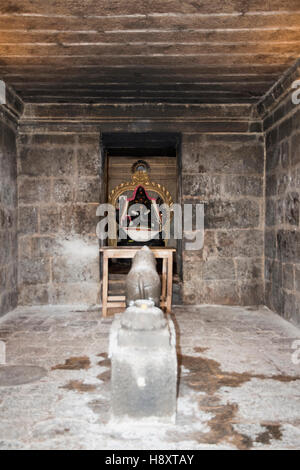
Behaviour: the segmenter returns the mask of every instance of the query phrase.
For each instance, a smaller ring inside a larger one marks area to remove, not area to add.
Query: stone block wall
[[[100,184],[100,152],[99,133],[63,132],[51,132],[34,129],[18,135],[18,186],[19,210],[19,304],[24,305],[61,304],[99,304],[99,244],[96,235],[96,226],[98,221],[96,210],[99,204]]]
[[[300,324],[300,219],[299,215],[300,205],[300,106],[292,103],[291,92],[282,100],[269,112],[264,121],[264,126],[266,133],[266,218],[265,251],[266,303],[270,308],[295,324]]]
[[[183,302],[189,304],[202,304],[255,305],[264,303],[264,278],[263,274],[264,256],[263,250],[264,244],[264,139],[261,134],[185,134],[182,138],[182,186],[183,202],[204,202],[204,224],[205,232],[203,249],[196,251],[183,251]]]
[[[16,145],[16,125],[5,110],[4,106],[0,106],[0,261],[0,316],[17,307],[17,272],[18,268],[17,229],[17,168]]]
[[[89,133],[68,125],[66,133],[46,126],[22,126],[18,141],[19,235],[19,303],[23,305],[42,304],[99,304],[99,268],[98,241],[95,234],[97,219],[95,214],[102,182],[99,177],[100,155],[99,143],[100,133],[99,127]],[[236,305],[254,305],[264,303],[263,261],[264,215],[263,185],[264,167],[264,139],[260,133],[227,133],[182,133],[182,202],[205,202],[205,242],[202,251],[183,251],[183,301],[188,304],[208,303]]]

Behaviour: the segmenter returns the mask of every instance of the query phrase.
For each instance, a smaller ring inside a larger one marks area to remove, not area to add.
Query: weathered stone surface
[[[63,178],[56,178],[53,182],[53,201],[56,202],[61,203],[65,203],[73,200],[73,183],[71,179]]]
[[[265,304],[264,293],[264,288],[263,279],[259,282],[244,282],[240,284],[238,289],[240,298],[240,304],[248,306],[255,305],[257,306]]]
[[[6,266],[1,266],[0,271],[0,294],[1,294],[5,291],[6,283]]]
[[[86,282],[72,283],[62,283],[56,284],[54,283],[49,286],[49,303],[61,305],[65,304],[69,305],[73,304],[94,305],[99,305],[100,301],[100,287],[99,282]]]
[[[277,220],[277,225],[279,226],[288,223],[287,220],[286,205],[286,201],[283,199],[278,197],[276,205],[277,206],[276,210]]]
[[[99,134],[63,133],[61,127],[56,134],[51,129],[34,133],[20,134],[18,141],[20,191],[19,196],[19,219],[20,234],[25,234],[19,240],[20,265],[22,266],[20,277],[26,284],[27,291],[20,282],[20,302],[25,304],[66,303],[81,303],[92,304],[99,303],[99,262],[98,241],[96,237],[96,226],[99,220],[96,216],[100,190],[99,169],[100,165]],[[39,277],[37,266],[41,259],[49,269],[46,274],[42,265]]]
[[[290,161],[290,148],[289,141],[287,140],[281,143],[281,164],[284,169],[289,167]]]
[[[263,177],[248,176],[235,176],[227,175],[224,180],[224,194],[221,195],[226,198],[226,196],[230,198],[235,197],[249,196],[256,197],[262,197],[263,191]]]
[[[279,230],[277,234],[278,258],[281,262],[300,263],[300,231]]]
[[[86,145],[86,146],[78,148],[77,158],[78,170],[79,175],[84,176],[90,176],[94,177],[100,174],[100,150],[98,146],[90,146]]]
[[[78,202],[89,203],[99,203],[100,193],[100,181],[98,176],[93,178],[80,178],[76,184],[76,199]]]
[[[47,148],[51,147],[52,148],[58,146],[66,145],[68,146],[72,146],[76,144],[76,136],[71,134],[47,133],[49,134],[21,134],[17,137],[21,145],[39,146],[40,145]]]
[[[190,280],[183,283],[183,303],[188,305],[208,303],[210,304],[231,305],[239,305],[241,301],[238,288],[236,281],[228,280],[200,280],[193,276]]]
[[[265,256],[272,259],[276,257],[277,249],[277,240],[276,231],[274,230],[267,230],[265,233]]]
[[[287,118],[279,125],[278,130],[278,136],[280,141],[291,135],[292,129],[292,120],[291,118]]]
[[[18,229],[17,222],[17,165],[16,142],[16,131],[14,122],[0,104],[0,267],[0,316],[17,307],[17,266],[18,260],[17,241],[17,233]]]
[[[219,258],[215,259],[211,258],[204,263],[203,268],[203,279],[206,280],[232,279],[235,279],[235,268],[234,264],[233,259],[228,258]]]
[[[273,174],[269,174],[267,175],[266,176],[266,197],[275,196],[277,193],[277,182],[278,178],[277,175]]]
[[[270,280],[271,282],[272,274],[272,267],[274,262],[272,259],[266,258],[264,262],[264,269],[265,277],[265,281],[266,285]]]
[[[39,258],[44,257],[54,257],[63,253],[62,241],[59,237],[53,236],[47,236],[39,235],[31,238],[26,237],[26,243],[30,243],[30,256]],[[19,247],[20,245],[20,239],[19,241]],[[21,250],[21,251],[23,255],[23,251]]]
[[[284,264],[282,265],[283,283],[283,287],[286,289],[290,290],[294,290],[294,266],[291,264]]]
[[[56,147],[48,149],[43,146],[21,147],[19,152],[20,174],[22,175],[39,177],[44,176],[52,176],[56,177],[61,176],[68,176],[74,172],[74,152],[72,148]]]
[[[258,227],[260,222],[260,209],[258,203],[252,200],[241,200],[237,201],[222,201],[210,202],[205,205],[205,228],[216,229],[253,228]]]
[[[8,357],[11,364],[30,364],[42,366],[48,371],[48,378],[25,387],[1,388],[0,427],[1,448],[22,449],[95,449],[112,448],[125,449],[138,447],[144,449],[151,447],[185,449],[188,441],[193,450],[208,448],[244,448],[263,449],[299,449],[300,442],[297,423],[300,416],[298,401],[299,379],[299,366],[291,361],[291,345],[300,331],[264,308],[253,308],[221,306],[182,306],[173,308],[180,332],[179,381],[177,416],[177,424],[166,431],[165,426],[158,426],[149,434],[149,428],[126,427],[124,432],[120,433],[120,426],[109,427],[111,390],[110,385],[110,362],[105,355],[110,324],[99,323],[99,309],[87,311],[72,307],[26,307],[1,322],[0,338],[6,337]],[[77,370],[52,370],[55,366],[80,359],[83,355],[90,359],[90,368]],[[267,423],[275,421],[277,425],[275,438],[264,425],[257,428],[257,423]],[[31,430],[30,438],[22,431],[27,425]],[[258,433],[263,434],[265,444],[257,437]],[[238,418],[232,429],[231,423]],[[253,406],[249,408],[249,397]]]
[[[296,265],[295,268],[295,288],[296,292],[300,293],[300,265]]]
[[[293,135],[291,142],[291,163],[293,166],[299,164],[300,162],[300,133]]]
[[[41,171],[39,177],[51,179],[50,197],[46,204],[37,205],[38,215],[38,231],[34,232],[30,249],[35,257],[42,256],[53,257],[51,265],[56,271],[51,273],[51,279],[55,278],[55,298],[59,299],[58,290],[59,282],[63,283],[62,289],[64,293],[67,277],[75,283],[84,273],[77,264],[74,273],[70,273],[67,266],[60,266],[60,248],[49,240],[55,238],[61,242],[65,239],[90,234],[94,234],[98,220],[95,213],[99,197],[99,190],[103,191],[99,181],[100,167],[100,145],[99,126],[84,126],[80,123],[59,125],[46,123],[23,127],[19,141],[20,173],[34,174],[37,168],[37,160],[41,158]],[[229,268],[235,264],[234,257],[254,252],[253,256],[261,257],[263,249],[263,241],[257,237],[255,249],[250,241],[246,246],[238,246],[246,227],[259,227],[262,220],[262,187],[260,183],[263,173],[263,139],[261,135],[239,134],[237,121],[229,123],[235,132],[230,133],[228,128],[225,133],[215,134],[218,124],[213,120],[209,125],[209,134],[184,134],[182,141],[182,156],[183,178],[182,191],[183,201],[206,199],[209,204],[214,201],[221,201],[221,208],[210,206],[203,249],[198,250],[204,261],[211,257],[229,258],[223,264]],[[234,238],[233,247],[234,256],[230,254],[230,248],[218,247],[216,231],[228,231],[229,237]],[[192,261],[184,272],[184,277],[190,277],[189,271],[203,279],[203,273],[200,268],[201,262],[196,262],[194,270]],[[232,268],[229,275],[224,266],[225,272],[218,274],[215,267],[215,275],[228,276],[234,281]],[[110,128],[119,131],[125,127],[118,122]],[[134,110],[130,108],[121,110],[123,118]],[[233,110],[225,109],[221,111],[227,119]],[[213,108],[201,110],[213,118]],[[57,155],[51,163],[47,161],[51,155]],[[188,128],[189,123],[184,123],[181,132]],[[120,113],[120,109],[109,108],[114,113]],[[206,276],[211,277],[212,263]],[[54,112],[53,108],[44,109],[47,113]],[[111,124],[104,123],[104,132]],[[45,149],[45,158],[38,155]],[[94,108],[88,112],[103,112]],[[54,107],[59,114],[60,107]],[[29,157],[29,149],[34,151]]]
[[[300,186],[300,168],[295,168],[293,172],[290,176],[290,184],[294,189],[298,189]]]
[[[21,236],[23,235],[19,234],[18,239],[18,249],[23,259],[30,258],[31,258],[31,234],[29,235]]]
[[[3,314],[15,309],[17,307],[18,303],[18,294],[14,285],[13,290],[9,291],[6,290],[0,297],[0,310]]]
[[[60,218],[61,208],[57,206],[45,206],[40,209],[40,231],[42,234],[46,234],[57,233],[59,230],[61,226],[60,222]]]
[[[280,162],[280,147],[279,145],[276,147],[271,147],[267,154],[266,163],[266,168],[267,172],[274,170],[279,166]]]
[[[293,130],[297,132],[298,130],[299,132],[300,124],[300,110],[296,111],[292,116],[293,128]]]
[[[40,229],[42,234],[48,234],[62,232],[66,234],[66,236],[73,234],[79,234],[83,235],[91,233],[96,234],[96,227],[99,219],[96,215],[97,204],[84,204],[80,205],[74,203],[72,204],[57,206],[45,206],[40,209],[41,214],[40,217]]]
[[[216,232],[213,230],[205,230],[204,232],[203,249],[201,250],[203,259],[204,260],[208,259],[210,257],[218,256],[218,249],[216,239]]]
[[[96,227],[99,219],[96,215],[98,204],[87,204],[75,205],[71,206],[65,206],[63,212],[62,219],[66,225],[64,226],[67,228],[73,233],[79,234],[83,236],[87,234],[96,234]]]
[[[277,181],[277,195],[279,196],[284,195],[284,194],[287,190],[289,187],[291,182],[291,178],[289,174],[285,173],[278,173],[280,174],[276,174],[275,177]]]
[[[279,151],[274,152],[274,147],[278,141],[278,129],[279,128],[275,127],[271,130],[266,132],[266,147],[268,151],[269,153],[270,151],[270,157],[269,154],[266,161],[267,169],[268,170],[277,166],[279,159]]]
[[[217,248],[219,256],[226,257],[260,257],[262,252],[261,249],[263,242],[263,233],[258,230],[242,230],[244,231],[234,230],[228,232],[223,230],[222,231],[218,231],[216,235],[217,239]]]
[[[195,257],[190,257],[184,256],[183,264],[184,262],[183,277],[184,283],[188,283],[192,280],[199,282],[203,279],[203,270],[204,262],[201,258]]]
[[[221,196],[221,177],[203,174],[198,174],[196,175],[183,175],[182,182],[182,189],[185,196],[196,196],[202,198],[211,200],[212,199],[219,199]]]
[[[97,256],[94,259],[89,256],[85,256],[78,253],[78,256],[70,256],[70,253],[66,256],[55,257],[53,261],[52,268],[52,278],[54,283],[68,283],[81,282],[91,282],[99,280],[99,260]]]
[[[43,258],[33,259],[21,261],[19,265],[19,280],[21,284],[46,284],[50,279],[50,270],[49,261]]]
[[[233,133],[217,134],[213,131],[208,134],[183,134],[181,151],[183,174],[182,196],[184,201],[206,199],[206,230],[203,249],[199,250],[199,258],[190,257],[187,268],[183,267],[184,280],[189,283],[193,282],[193,288],[197,289],[197,283],[221,279],[233,281],[245,280],[245,288],[240,287],[236,294],[240,302],[243,295],[247,298],[256,290],[252,279],[261,279],[259,266],[264,250],[262,233],[263,227],[263,196],[264,147],[263,136]],[[20,177],[24,167],[27,180],[41,179],[46,182],[51,181],[50,197],[46,205],[34,203],[35,191],[27,194],[25,185],[20,194],[24,197],[23,204],[31,204],[31,208],[37,210],[37,223],[32,219],[33,231],[23,233],[34,234],[31,243],[25,242],[29,250],[24,250],[24,258],[32,251],[37,256],[51,257],[51,242],[47,245],[43,238],[62,240],[82,234],[93,234],[98,220],[94,213],[99,194],[98,178],[100,167],[100,139],[96,127],[90,127],[92,134],[86,133],[78,122],[76,128],[66,124],[58,130],[58,125],[46,123],[40,127],[48,130],[44,133],[35,129],[36,134],[23,135],[19,142],[20,152]],[[290,171],[292,148],[292,137],[298,134],[294,116],[287,124],[276,125],[277,119],[282,120],[281,112],[292,109],[283,107],[272,115],[273,129],[267,143],[266,208],[267,226],[272,227],[272,231],[267,230],[265,240],[265,256],[277,256],[277,224],[288,224],[295,228],[299,225],[297,207],[297,167]],[[76,265],[77,274],[69,273],[67,265],[60,265],[62,255],[57,247],[53,245],[54,257],[52,265],[55,269],[55,294],[58,299],[58,283],[67,284],[68,275],[74,284],[85,273]],[[37,170],[37,160],[41,160],[41,171],[38,176],[29,178]],[[208,294],[202,295],[210,303],[211,289]],[[50,108],[44,107],[42,112],[50,112]],[[54,128],[59,134],[49,134]],[[241,258],[250,256],[249,262]],[[94,281],[92,277],[88,277],[89,283]],[[39,155],[45,148],[44,157]],[[34,152],[29,157],[29,148]],[[62,134],[67,128],[69,133]],[[227,259],[221,262],[217,258]],[[49,160],[53,154],[52,164]],[[292,131],[293,136],[287,134]]]
[[[23,285],[19,286],[19,305],[45,305],[49,304],[49,300],[48,285],[33,284],[28,285]]]
[[[237,279],[249,279],[254,280],[258,279],[263,280],[263,258],[238,258],[236,261]]]
[[[23,178],[19,180],[18,191],[19,203],[24,204],[37,204],[49,201],[49,197],[51,193],[51,184],[50,180],[46,179],[38,178]]]
[[[183,167],[183,172],[192,173],[204,173],[208,172],[217,173],[241,174],[244,173],[261,175],[263,171],[264,161],[264,153],[262,143],[258,143],[255,138],[248,144],[240,145],[234,142],[228,143],[223,143],[219,141],[214,144],[210,142],[206,144],[202,135],[184,135],[182,144],[183,146],[182,150],[184,158],[182,163]]]
[[[0,250],[1,258],[3,265],[4,265],[8,264],[11,256],[11,240],[10,233],[7,231],[1,231],[0,234]]]
[[[285,204],[285,212],[286,222],[290,224],[290,225],[299,226],[300,206],[300,193],[298,192],[291,192],[286,195]]]
[[[240,299],[237,285],[235,281],[225,280],[220,280],[218,281],[209,281],[203,282],[204,299],[204,303],[210,303],[224,305],[237,305],[240,303]]]
[[[296,300],[295,295],[288,293],[287,293],[283,291],[283,301],[282,314],[285,319],[289,321],[295,321],[296,319]]]
[[[299,290],[297,286],[297,271],[296,267],[300,260],[300,235],[299,220],[300,200],[299,167],[300,160],[299,119],[299,106],[291,105],[291,99],[289,93],[273,115],[273,129],[267,136],[266,173],[266,227],[272,226],[272,230],[265,230],[265,249],[266,297],[267,305],[288,320],[296,323],[300,321],[298,307],[297,297]]]
[[[18,212],[18,227],[19,233],[23,234],[36,233],[38,230],[38,210],[36,207],[30,206],[21,206],[20,204]]]
[[[272,227],[276,225],[277,221],[277,200],[273,199],[267,199],[266,204],[266,217],[265,219],[266,227]]]
[[[36,366],[32,366],[18,365],[13,366],[9,365],[0,366],[0,387],[8,387],[21,385],[34,382],[39,380],[47,375],[47,370],[44,368]]]

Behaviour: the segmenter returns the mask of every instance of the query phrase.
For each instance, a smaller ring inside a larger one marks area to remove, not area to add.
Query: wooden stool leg
[[[167,258],[163,258],[162,271],[162,288],[161,299],[165,306],[166,306],[166,302],[167,286]]]
[[[172,303],[172,284],[173,266],[173,262],[172,253],[168,254],[168,259],[167,282],[167,299],[166,303],[167,307],[167,313],[171,313]]]
[[[103,270],[102,289],[102,316],[105,317],[107,316],[107,309],[108,289],[108,258],[104,251],[103,258]]]

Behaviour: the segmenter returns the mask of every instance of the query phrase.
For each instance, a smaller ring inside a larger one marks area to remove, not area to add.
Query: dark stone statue
[[[156,261],[154,256],[150,249],[146,246],[143,246],[136,254],[133,260],[131,269],[127,276],[126,285],[126,305],[129,306],[130,302],[141,299],[153,299],[155,306],[159,307],[160,305],[161,284],[159,276],[156,269]]]

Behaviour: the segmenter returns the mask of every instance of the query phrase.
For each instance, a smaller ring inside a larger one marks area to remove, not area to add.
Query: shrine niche
[[[166,235],[169,230],[171,214],[173,203],[170,192],[161,184],[151,181],[150,176],[150,167],[148,163],[142,160],[138,160],[132,166],[132,171],[131,181],[122,183],[113,189],[109,195],[108,202],[114,206],[116,210],[116,219],[109,221],[113,224],[114,230],[114,238],[109,239],[109,246],[140,246],[144,245],[155,246],[166,246],[168,241]]]

